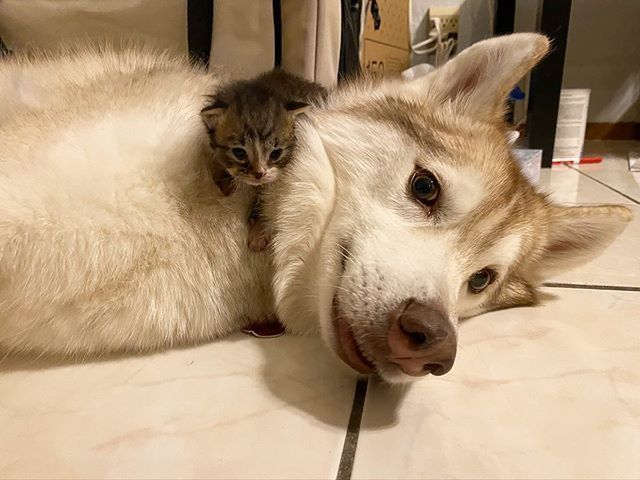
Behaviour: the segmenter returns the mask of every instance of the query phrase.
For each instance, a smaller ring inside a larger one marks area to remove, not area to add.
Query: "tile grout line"
[[[546,283],[542,283],[544,287],[553,288],[580,289],[596,290],[617,291],[623,291],[640,292],[640,286],[636,287],[632,286],[610,285],[588,284],[566,283],[559,283],[550,282]]]
[[[583,175],[601,185],[615,192],[620,195],[636,204],[640,205],[640,201],[630,196],[611,186],[604,182],[599,180],[592,176],[582,171],[581,170],[570,165],[566,165],[571,169],[582,175]]]
[[[366,397],[368,384],[368,379],[365,377],[357,380],[352,407],[337,474],[335,480],[350,480],[353,468],[359,435],[362,415],[364,407],[364,402]]]

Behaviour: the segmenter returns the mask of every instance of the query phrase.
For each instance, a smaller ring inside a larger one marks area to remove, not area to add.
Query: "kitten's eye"
[[[283,150],[280,148],[276,148],[272,150],[270,154],[270,158],[272,161],[276,161],[281,157]]]
[[[236,147],[231,149],[231,152],[233,156],[237,159],[242,161],[247,159],[248,156],[246,150],[242,148]]]
[[[471,292],[477,294],[481,292],[492,283],[495,279],[495,273],[493,270],[485,268],[473,274],[468,280],[468,285]]]
[[[431,207],[436,203],[440,193],[440,187],[438,181],[432,173],[423,169],[419,169],[410,177],[410,187],[412,195],[422,204]]]

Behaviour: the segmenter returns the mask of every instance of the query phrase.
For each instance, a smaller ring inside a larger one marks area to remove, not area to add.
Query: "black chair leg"
[[[543,0],[540,27],[540,32],[548,36],[552,41],[551,53],[532,71],[529,92],[529,101],[527,115],[528,148],[542,149],[542,168],[550,168],[552,163],[559,103],[562,84],[564,64],[572,0]]]

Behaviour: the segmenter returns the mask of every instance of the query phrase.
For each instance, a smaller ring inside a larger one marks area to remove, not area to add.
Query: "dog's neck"
[[[300,121],[297,132],[298,151],[281,178],[265,196],[265,211],[273,225],[276,233],[272,246],[274,273],[273,285],[276,304],[279,315],[289,330],[300,333],[312,331],[317,328],[317,313],[309,301],[310,296],[314,296],[317,285],[313,284],[312,280],[317,272],[313,271],[322,237],[333,210],[335,201],[335,180],[334,171],[320,135],[312,119]]]

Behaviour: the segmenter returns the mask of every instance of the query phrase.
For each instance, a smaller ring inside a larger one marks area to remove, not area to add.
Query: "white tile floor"
[[[355,378],[329,355],[316,339],[287,337],[262,341],[241,335],[209,345],[154,355],[76,365],[6,360],[0,363],[0,478],[325,478],[346,477],[352,467],[353,478],[640,478],[640,180],[626,171],[626,150],[640,150],[640,143],[590,143],[589,151],[607,153],[604,164],[571,169],[564,166],[543,174],[542,183],[558,201],[577,203],[611,202],[628,204],[637,213],[632,225],[599,259],[580,269],[552,280],[557,283],[604,285],[606,289],[547,288],[548,300],[540,307],[499,311],[470,320],[461,325],[460,354],[453,372],[442,378],[429,377],[407,389],[392,388],[370,379],[367,393],[354,399]],[[356,449],[347,448],[338,474],[345,436]],[[356,421],[363,405],[361,422]]]

